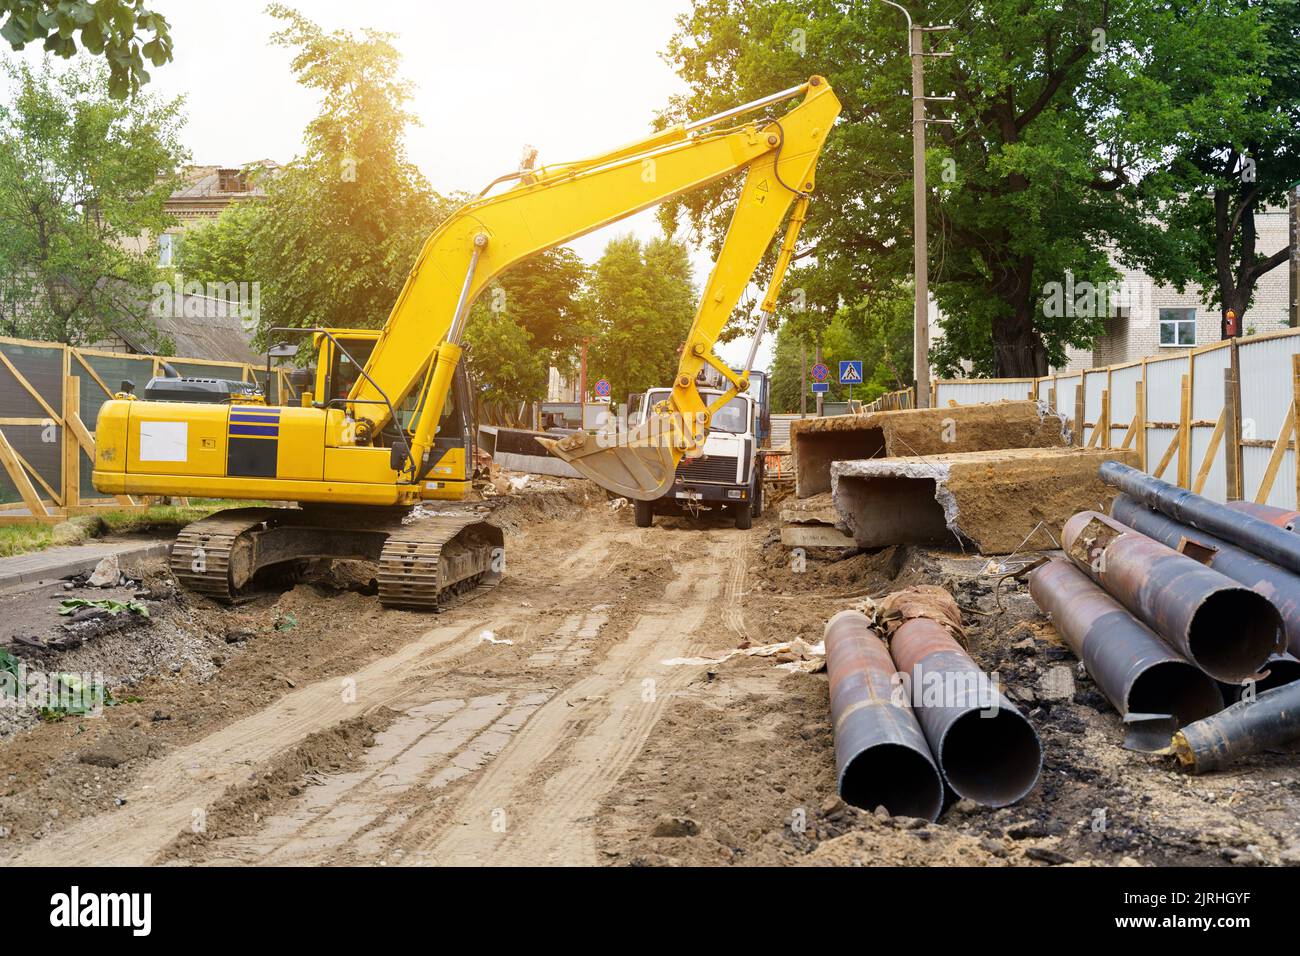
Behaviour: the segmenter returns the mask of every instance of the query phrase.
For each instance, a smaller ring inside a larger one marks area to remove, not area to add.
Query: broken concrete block
[[[1070,443],[1067,421],[1042,403],[1027,401],[1005,401],[990,404],[879,412],[857,415],[795,420],[791,424],[791,446],[793,451],[797,498],[806,498],[831,490],[831,462],[875,458],[932,455],[1007,448],[1064,447]]]
[[[119,583],[121,576],[121,569],[118,555],[114,553],[107,556],[100,560],[86,582],[89,587],[108,587],[115,586]]]
[[[1117,491],[1101,482],[1097,472],[1102,461],[1115,460],[1137,467],[1138,455],[1132,450],[1061,448],[1017,448],[909,458],[881,458],[859,461],[836,461],[831,468],[835,508],[860,547],[880,547],[893,544],[966,544],[985,554],[1006,554],[1018,550],[1058,547],[1062,526],[1073,514],[1088,509],[1103,511]]]
[[[808,499],[792,501],[783,506],[780,513],[782,523],[781,542],[785,547],[814,548],[857,548],[853,538],[848,534],[828,492]]]

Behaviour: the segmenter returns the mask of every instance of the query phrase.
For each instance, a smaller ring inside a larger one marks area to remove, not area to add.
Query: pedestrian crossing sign
[[[862,360],[846,360],[839,362],[839,383],[842,385],[851,385],[862,384],[863,377]]]

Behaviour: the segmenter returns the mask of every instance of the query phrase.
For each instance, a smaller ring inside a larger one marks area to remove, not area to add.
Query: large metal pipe
[[[1216,571],[1260,593],[1272,603],[1281,615],[1289,649],[1292,654],[1300,654],[1300,576],[1218,537],[1180,523],[1126,495],[1119,495],[1111,505],[1111,516],[1119,522],[1169,547],[1196,559]]]
[[[1224,504],[1226,508],[1246,514],[1288,531],[1295,531],[1297,523],[1300,519],[1300,512],[1285,509],[1249,501],[1231,501]]]
[[[890,650],[899,669],[907,678],[913,707],[948,787],[958,796],[986,806],[999,807],[1013,803],[1034,789],[1042,767],[1042,745],[1032,724],[998,691],[997,686],[972,660],[942,624],[921,616],[900,624],[891,639]]]
[[[1216,714],[1183,728],[1173,735],[1172,750],[1182,765],[1197,774],[1220,769],[1243,757],[1290,744],[1300,738],[1300,683],[1293,683],[1261,693],[1251,700],[1243,700]]]
[[[870,810],[883,805],[892,815],[937,820],[944,801],[944,785],[925,738],[900,685],[889,652],[865,615],[848,609],[833,616],[825,626],[824,637],[835,743],[838,789],[841,797],[850,804]]]
[[[1053,624],[1112,705],[1122,714],[1171,714],[1181,726],[1218,712],[1225,703],[1217,681],[1182,658],[1070,561],[1056,558],[1032,571],[1029,580],[1030,594],[1041,609],[1051,615]]]
[[[1292,571],[1300,573],[1300,535],[1284,530],[1241,509],[1230,508],[1181,488],[1159,480],[1118,462],[1108,461],[1101,464],[1099,473],[1102,480],[1174,519],[1222,538]]]
[[[1075,564],[1187,659],[1215,679],[1237,684],[1257,674],[1271,656],[1285,649],[1280,613],[1265,597],[1210,568],[1098,512],[1080,512],[1067,521],[1062,534],[1063,549]]]

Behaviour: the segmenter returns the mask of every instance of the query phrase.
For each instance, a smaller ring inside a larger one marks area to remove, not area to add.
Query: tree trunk
[[[1005,270],[995,277],[995,291],[1006,307],[1006,313],[994,318],[992,332],[995,361],[995,376],[1004,378],[1037,377],[1046,375],[1048,370],[1046,353],[1041,338],[1034,325],[1034,320],[1038,299],[1032,287],[1033,257],[1025,256],[1016,262],[1014,268]]]

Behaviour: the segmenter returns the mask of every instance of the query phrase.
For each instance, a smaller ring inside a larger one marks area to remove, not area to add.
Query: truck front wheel
[[[752,511],[751,504],[747,502],[742,504],[738,504],[734,506],[735,524],[736,529],[747,530],[752,527]]]
[[[652,526],[654,510],[650,501],[635,500],[634,507],[635,526],[643,528],[647,528]]]

